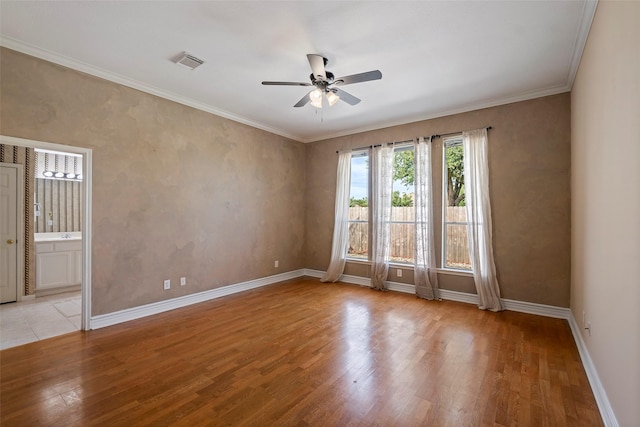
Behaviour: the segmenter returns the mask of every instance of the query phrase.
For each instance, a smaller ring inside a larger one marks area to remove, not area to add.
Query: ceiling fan
[[[356,83],[364,82],[374,80],[378,80],[382,78],[381,72],[377,70],[335,78],[334,74],[324,69],[328,61],[323,55],[313,54],[308,54],[307,57],[312,70],[310,77],[311,83],[295,82],[262,81],[262,85],[301,86],[315,86],[315,89],[312,90],[293,106],[296,107],[301,107],[305,105],[309,102],[316,108],[322,108],[324,98],[331,107],[340,99],[351,105],[356,105],[362,100],[336,87]]]

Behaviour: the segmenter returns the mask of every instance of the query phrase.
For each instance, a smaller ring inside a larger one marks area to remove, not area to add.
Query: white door
[[[17,300],[17,219],[17,169],[12,167],[0,166],[0,303],[13,302]]]

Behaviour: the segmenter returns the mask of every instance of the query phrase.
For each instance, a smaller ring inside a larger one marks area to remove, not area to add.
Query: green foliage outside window
[[[446,146],[447,179],[447,206],[465,206],[465,195],[463,166],[464,168],[463,145]]]
[[[464,174],[463,171],[464,162],[462,145],[455,145],[446,147],[447,179],[447,192],[448,206],[465,206]],[[414,185],[415,166],[414,152],[412,149],[395,153],[394,160],[394,174],[393,179],[401,182],[406,186],[410,186]]]
[[[364,197],[359,199],[352,197],[350,199],[350,207],[357,207],[355,206],[364,207],[368,207],[368,201],[367,197]]]

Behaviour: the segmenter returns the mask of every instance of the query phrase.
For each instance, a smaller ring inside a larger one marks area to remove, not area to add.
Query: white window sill
[[[357,264],[367,265],[371,265],[371,262],[367,260],[355,258],[348,258],[347,257],[346,262]]]
[[[464,270],[446,269],[438,268],[439,269],[436,269],[437,273],[442,274],[454,275],[459,276],[469,277],[473,277],[473,272]]]
[[[469,271],[461,270],[449,269],[437,268],[436,271],[439,274],[453,275],[458,276],[469,277],[473,277],[473,272]],[[413,270],[413,264],[397,263],[392,262],[388,265],[392,268],[399,268],[409,270]],[[361,259],[351,258],[347,258],[345,262],[356,264],[367,265],[371,265],[371,261]]]

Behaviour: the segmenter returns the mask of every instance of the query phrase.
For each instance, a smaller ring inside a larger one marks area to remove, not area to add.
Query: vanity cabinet
[[[82,240],[66,240],[68,241],[40,242],[35,242],[36,252],[36,289],[50,289],[65,286],[76,285],[81,283],[82,268]]]

